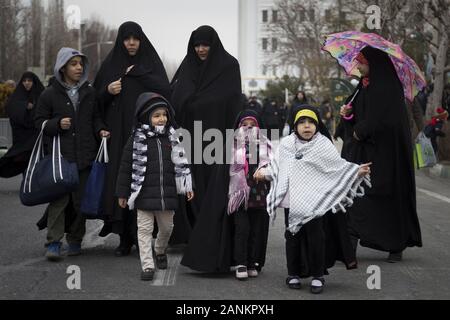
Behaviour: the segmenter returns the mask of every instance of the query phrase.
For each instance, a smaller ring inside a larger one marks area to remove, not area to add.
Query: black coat
[[[191,133],[192,141],[200,137],[194,137],[194,121],[202,121],[202,133],[211,128],[220,130],[225,138],[226,129],[232,129],[234,121],[237,115],[243,108],[239,62],[224,49],[215,29],[208,26],[202,26],[193,32],[189,41],[187,54],[172,82],[173,87],[172,100],[176,113],[177,124]],[[190,226],[186,224],[182,225],[176,221],[191,221],[194,228],[189,239],[189,243],[181,263],[193,269],[203,271],[215,271],[228,269],[231,260],[229,224],[229,218],[226,213],[228,200],[229,166],[222,164],[208,164],[203,162],[192,166],[193,177],[195,181],[195,199],[189,203],[182,203],[182,210],[177,211],[172,240],[172,243],[187,241],[176,235],[188,235]],[[206,61],[201,62],[195,53],[194,44],[198,36],[203,36],[210,44],[210,51]],[[204,142],[202,150],[210,143]]]
[[[174,165],[171,159],[171,154],[172,148],[171,143],[167,135],[157,136],[147,139],[147,144],[148,148],[147,155],[147,164],[145,178],[142,188],[135,202],[135,208],[140,210],[151,211],[157,211],[174,210],[178,209],[178,198],[175,179],[175,172]],[[116,189],[116,197],[129,199],[132,179],[132,165],[133,143],[133,137],[130,137],[124,149],[121,164],[117,178]]]
[[[79,90],[79,107],[75,109],[65,89],[59,82],[55,81],[53,85],[45,90],[40,97],[36,112],[35,123],[36,127],[40,128],[45,120],[48,120],[44,130],[44,142],[48,153],[51,152],[53,137],[59,134],[61,141],[61,153],[66,160],[77,163],[79,170],[84,169],[92,165],[98,151],[98,143],[100,139],[99,132],[107,127],[102,121],[98,107],[95,90],[87,81]],[[60,126],[60,121],[64,118],[72,118],[72,127],[68,130],[62,130]]]
[[[120,167],[123,149],[131,134],[135,119],[136,101],[141,94],[147,92],[154,92],[167,97],[170,92],[169,82],[163,65],[156,51],[138,24],[131,22],[125,22],[119,29],[115,45],[103,63],[94,82],[94,86],[98,92],[103,118],[111,134],[109,142],[109,149],[110,161],[108,166],[104,194],[105,229],[100,234],[105,235],[111,232],[119,234],[123,234],[129,231],[124,223],[126,219],[125,215],[130,215],[127,209],[123,209],[119,207],[115,196],[117,175]],[[130,34],[140,39],[141,43],[136,56],[130,56],[124,46],[123,42]],[[115,96],[111,95],[107,89],[109,84],[121,79],[122,87],[121,93]],[[126,74],[126,69],[133,64],[133,69]]]
[[[358,86],[360,90],[353,102],[353,108],[354,118],[350,121],[346,121],[349,142],[345,141],[347,147],[344,156],[347,160],[358,164],[372,162],[371,171],[371,178],[372,188],[366,188],[366,196],[356,199],[353,206],[349,208],[349,226],[351,231],[361,239],[361,245],[384,251],[401,251],[410,246],[422,246],[421,233],[416,208],[416,194],[414,166],[409,122],[402,85],[388,56],[379,50],[367,47],[361,50],[369,62],[370,68],[370,83],[367,88],[362,87],[362,83]],[[356,133],[359,141],[351,136]]]
[[[13,177],[20,174],[25,171],[28,165],[29,158],[39,132],[34,125],[34,117],[38,99],[44,88],[38,77],[34,74],[26,71],[23,75],[16,89],[9,99],[6,105],[6,111],[11,125],[13,140],[13,145],[8,151],[0,160],[0,177],[7,178]],[[33,79],[33,86],[31,91],[27,91],[23,85],[24,79]],[[27,107],[29,103],[33,104],[33,109],[28,109]]]

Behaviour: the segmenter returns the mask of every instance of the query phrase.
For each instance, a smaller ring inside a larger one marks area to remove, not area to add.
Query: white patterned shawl
[[[319,133],[309,142],[301,144],[296,144],[297,136],[293,133],[282,140],[269,166],[267,173],[272,181],[271,188],[267,198],[267,210],[273,221],[276,216],[276,211],[288,192],[290,197],[290,209],[288,230],[293,234],[297,233],[303,225],[315,218],[325,215],[330,210],[334,213],[341,211],[346,212],[345,207],[352,206],[354,197],[364,197],[364,189],[361,185],[362,181],[371,188],[369,175],[363,178],[358,177],[359,165],[348,162],[341,157],[335,147],[329,139]]]

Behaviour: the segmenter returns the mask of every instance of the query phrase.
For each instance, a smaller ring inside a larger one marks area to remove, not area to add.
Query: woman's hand
[[[120,93],[122,89],[121,78],[120,79],[116,81],[111,83],[108,87],[108,92],[112,95],[116,95],[120,94]]]
[[[186,194],[188,202],[192,201],[194,198],[194,192],[187,192],[187,194]]]
[[[349,105],[343,105],[340,110],[340,114],[342,117],[346,117],[350,115],[352,112],[352,107]]]

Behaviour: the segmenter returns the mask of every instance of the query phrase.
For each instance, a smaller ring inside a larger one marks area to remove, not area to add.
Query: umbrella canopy
[[[358,63],[355,59],[358,54],[364,47],[369,46],[380,50],[388,54],[396,70],[398,76],[403,86],[404,90],[405,96],[409,101],[413,101],[415,96],[426,86],[426,81],[422,72],[414,60],[405,54],[399,45],[390,42],[377,34],[371,33],[366,33],[355,31],[348,31],[337,33],[326,36],[326,40],[322,50],[330,53],[346,71],[348,75],[361,76],[356,67]]]

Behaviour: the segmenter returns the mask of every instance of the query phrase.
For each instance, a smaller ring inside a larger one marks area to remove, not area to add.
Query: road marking
[[[182,254],[168,254],[168,268],[165,270],[159,270],[157,269],[155,273],[155,277],[151,285],[154,286],[174,286],[176,281],[176,274],[182,258]]]
[[[446,197],[441,195],[424,189],[418,188],[417,187],[417,191],[419,191],[431,197],[435,198],[444,202],[450,203],[450,198]]]

